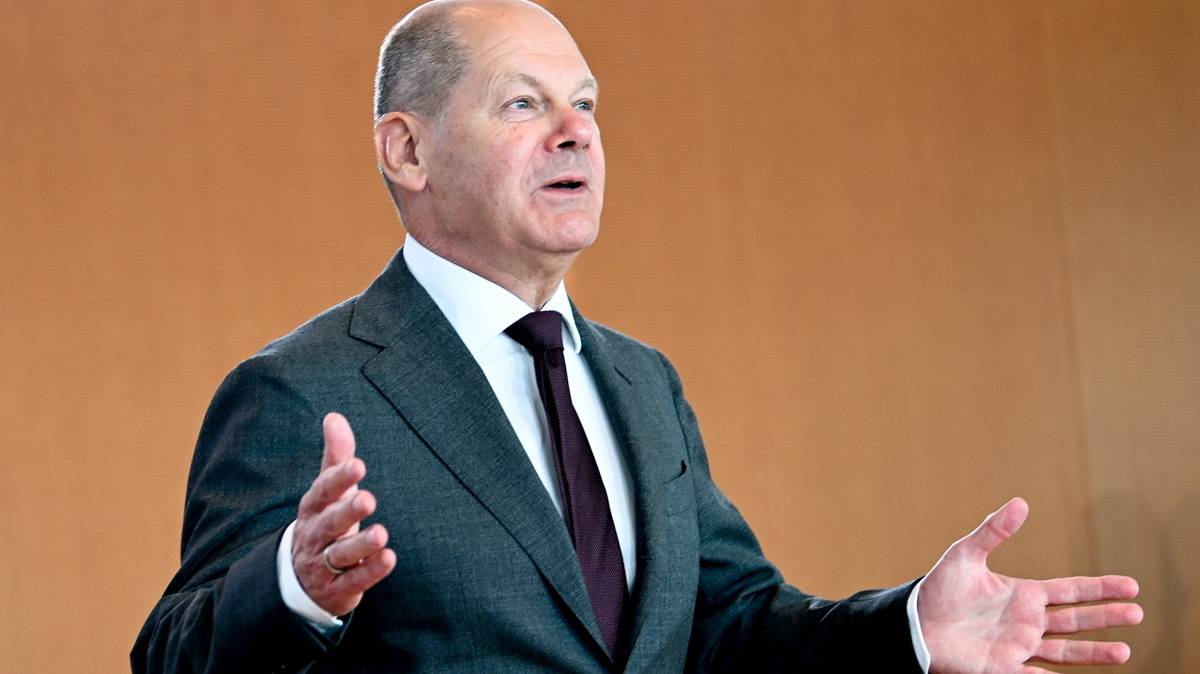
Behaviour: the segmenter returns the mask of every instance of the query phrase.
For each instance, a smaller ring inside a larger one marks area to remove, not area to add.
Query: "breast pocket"
[[[666,481],[663,485],[664,502],[666,512],[670,515],[681,513],[694,508],[695,501],[691,475],[686,461],[680,461],[680,473]]]

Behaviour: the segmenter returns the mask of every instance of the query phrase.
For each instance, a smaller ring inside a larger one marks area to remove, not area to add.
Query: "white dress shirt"
[[[533,310],[515,295],[500,286],[434,254],[408,234],[402,252],[405,263],[417,282],[428,292],[483,371],[543,485],[561,516],[562,512],[547,422],[537,387],[532,355],[503,332],[507,327]],[[560,285],[542,310],[555,310],[563,316],[563,345],[572,400],[594,454],[606,490],[616,532],[622,552],[628,587],[632,589],[636,575],[636,540],[631,479],[608,416],[587,363],[580,353],[581,343],[564,284]],[[290,557],[293,523],[285,530],[277,555],[278,577],[285,605],[323,630],[342,626],[342,621],[319,607],[300,587]],[[907,608],[914,648],[922,668],[927,672],[930,658],[921,633],[916,608],[918,587],[909,597]]]

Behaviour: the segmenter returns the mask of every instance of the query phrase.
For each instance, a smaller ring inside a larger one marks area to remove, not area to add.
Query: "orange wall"
[[[576,35],[603,87],[600,115],[610,167],[602,240],[576,265],[569,286],[586,313],[663,348],[673,359],[698,410],[717,476],[793,583],[827,596],[904,580],[926,571],[947,544],[1014,493],[1025,495],[1034,509],[1026,529],[994,558],[997,569],[1016,574],[1133,573],[1143,581],[1146,625],[1120,634],[1134,646],[1133,673],[1199,671],[1200,522],[1200,347],[1200,5],[1187,0],[664,2],[551,3]],[[0,658],[8,672],[120,671],[141,622],[176,567],[185,475],[202,412],[223,373],[268,340],[369,283],[403,238],[374,168],[370,137],[372,77],[378,42],[409,3],[118,3],[45,1],[0,4],[0,427]]]

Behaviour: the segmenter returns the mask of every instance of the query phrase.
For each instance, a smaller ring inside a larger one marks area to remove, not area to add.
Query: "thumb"
[[[349,423],[343,415],[332,411],[323,418],[324,448],[321,467],[322,471],[330,467],[348,460],[354,456],[356,447],[354,436]]]
[[[960,541],[961,552],[973,558],[984,559],[1002,543],[1018,531],[1027,517],[1029,510],[1027,502],[1019,497],[1014,497],[998,510],[988,515],[976,529]]]

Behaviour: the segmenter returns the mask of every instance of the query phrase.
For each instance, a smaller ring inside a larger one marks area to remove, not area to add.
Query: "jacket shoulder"
[[[661,353],[654,347],[604,324],[585,318],[584,322],[599,335],[605,346],[617,353],[634,354],[643,354],[649,356],[662,357]]]
[[[617,363],[622,363],[644,373],[652,373],[663,377],[674,384],[678,382],[678,376],[672,364],[662,351],[653,346],[606,325],[585,318],[584,321],[598,338],[602,346]]]
[[[252,358],[268,357],[284,357],[301,355],[314,350],[328,348],[346,340],[355,341],[349,335],[349,326],[354,306],[360,296],[355,296],[325,310],[305,321],[286,334],[271,341],[261,348]]]

